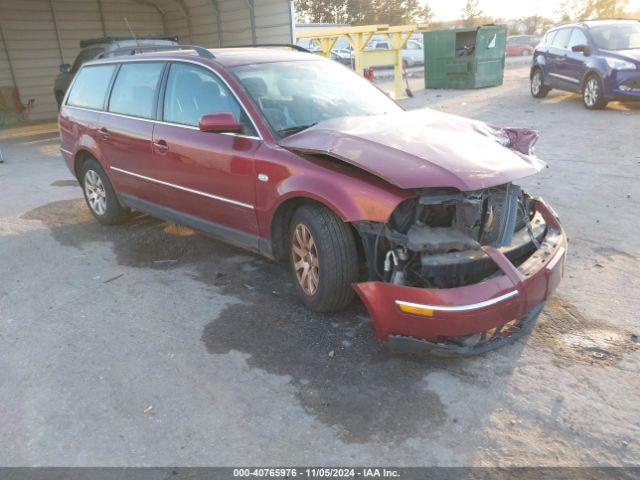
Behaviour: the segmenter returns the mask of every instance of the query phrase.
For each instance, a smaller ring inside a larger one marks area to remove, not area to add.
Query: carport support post
[[[9,50],[3,28],[0,23],[0,41],[2,42],[6,57],[7,57],[7,61],[9,68],[10,74],[15,88],[19,87],[18,86],[17,81],[13,64],[10,55]]]
[[[395,53],[394,72],[394,90],[395,98],[398,99],[403,97],[403,67],[402,50],[413,32],[414,31],[393,31],[395,27],[391,27],[387,36]]]
[[[189,9],[184,0],[176,0],[185,17],[186,21],[188,34],[189,38],[189,44],[193,43],[192,34],[192,20],[191,18]]]
[[[352,34],[347,34],[345,35],[351,46],[353,50],[354,56],[354,71],[358,74],[362,76],[363,75],[362,58],[362,53],[365,47],[371,39],[374,33],[373,30],[369,32],[364,32]]]
[[[155,2],[144,0],[131,0],[137,3],[148,6],[155,9],[161,17],[163,34],[166,35],[168,34],[168,30],[166,22],[166,14],[164,10],[158,6]],[[190,18],[187,16],[187,19],[189,34],[191,36]],[[185,17],[187,14],[185,9],[184,11],[184,7],[179,3],[185,14]],[[104,19],[103,21],[103,27],[106,33],[106,29],[104,26]],[[102,7],[101,3],[99,7]],[[97,0],[100,2],[102,0]]]
[[[103,7],[102,0],[97,0],[98,7],[100,20],[103,33],[103,36],[106,37],[107,35],[106,23],[105,20]]]
[[[257,39],[255,19],[255,11],[254,0],[245,0],[247,7],[249,10],[251,30],[252,42],[253,45],[257,45]]]
[[[221,12],[218,0],[211,0],[214,7],[216,15],[217,31],[218,38],[219,42],[219,47],[223,47],[224,43],[223,32],[222,19]]]
[[[333,37],[327,37],[319,39],[319,44],[323,55],[328,58],[331,58],[331,53],[339,37],[335,36]]]
[[[61,38],[60,32],[57,20],[56,10],[55,9],[53,0],[49,0],[49,5],[53,20],[55,32],[56,34],[56,38],[58,45],[61,63],[65,63],[64,57],[64,53]]]

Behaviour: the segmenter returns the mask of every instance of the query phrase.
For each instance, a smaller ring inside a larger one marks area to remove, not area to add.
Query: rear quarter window
[[[139,63],[128,63],[122,64],[114,83],[109,103],[109,112],[150,119],[155,117],[155,106],[156,94],[164,66],[163,62],[143,62]]]
[[[111,79],[116,69],[116,65],[102,65],[98,66],[91,66],[82,68],[76,76],[67,101],[67,105],[98,110],[103,110],[103,108]]]

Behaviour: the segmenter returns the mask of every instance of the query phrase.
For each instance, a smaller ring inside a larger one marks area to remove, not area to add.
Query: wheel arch
[[[540,64],[533,64],[530,70],[530,74],[529,76],[530,80],[532,79],[534,74],[537,71],[535,70],[540,70],[544,79],[544,70]]]
[[[400,189],[370,175],[342,177],[334,174],[328,176],[325,170],[320,170],[320,174],[305,174],[288,177],[278,184],[274,190],[279,194],[273,203],[266,208],[262,217],[262,223],[265,233],[270,236],[270,242],[275,258],[281,258],[284,244],[282,240],[287,238],[289,221],[294,210],[305,204],[318,204],[326,208],[344,222],[349,223],[353,229],[352,222],[361,221],[387,222],[395,208],[403,201],[414,196],[412,192]]]
[[[84,163],[88,160],[96,157],[90,151],[84,148],[80,148],[76,153],[74,157],[74,172],[77,180],[81,182],[81,170]]]
[[[105,160],[100,153],[98,145],[93,138],[85,134],[79,139],[74,156],[74,172],[78,180],[80,179],[81,165],[90,158],[95,158],[107,173],[108,168]]]
[[[599,71],[595,68],[589,68],[585,73],[582,78],[580,82],[580,91],[582,92],[583,89],[588,78],[593,75],[597,76],[602,86],[603,84],[603,79]]]
[[[338,210],[331,204],[316,197],[300,194],[296,194],[285,199],[277,206],[271,218],[271,223],[269,228],[270,234],[270,240],[273,257],[277,260],[284,260],[287,256],[288,247],[287,242],[290,223],[295,211],[306,205],[317,205],[326,208],[350,226],[357,244],[361,246],[361,240],[357,231],[353,226],[350,221],[346,220],[343,213]]]

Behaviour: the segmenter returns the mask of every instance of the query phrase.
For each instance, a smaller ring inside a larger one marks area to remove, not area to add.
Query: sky
[[[563,0],[480,0],[480,7],[487,16],[507,18],[517,18],[529,16],[536,14],[554,19],[559,16],[557,12]],[[467,0],[425,0],[434,12],[436,21],[446,21],[458,19]],[[636,11],[640,9],[640,0],[630,0],[628,10],[631,11]]]

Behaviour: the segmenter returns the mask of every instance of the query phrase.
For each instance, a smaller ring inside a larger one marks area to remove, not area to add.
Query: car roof
[[[630,19],[604,19],[600,20],[589,20],[581,22],[588,27],[592,27],[608,25],[625,24],[638,23],[640,20]]]
[[[640,20],[632,19],[602,19],[600,20],[588,20],[557,25],[549,29],[549,31],[557,30],[561,28],[580,27],[585,27],[589,28],[609,25],[630,24],[639,22]]]
[[[204,63],[212,61],[227,68],[252,64],[291,61],[318,61],[325,60],[325,58],[315,54],[278,48],[236,47],[208,49],[215,57],[211,59],[194,54],[194,50],[182,50],[142,53],[131,55],[114,56],[88,62],[87,65],[92,64],[135,61],[140,59],[177,60],[187,59]]]

